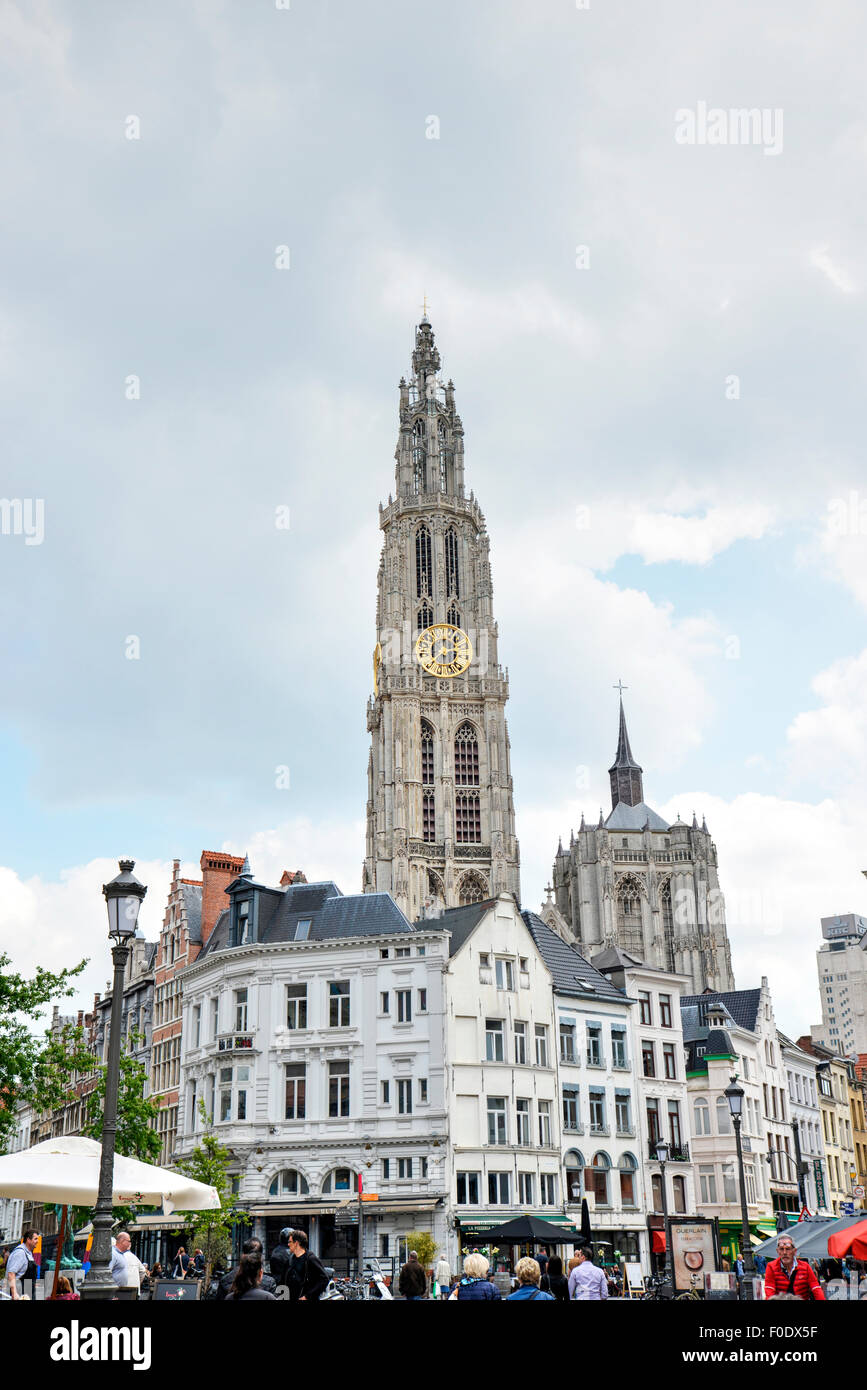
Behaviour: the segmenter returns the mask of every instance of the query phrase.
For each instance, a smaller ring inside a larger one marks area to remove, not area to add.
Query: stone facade
[[[427,318],[417,326],[410,383],[401,379],[395,495],[379,513],[384,542],[378,577],[374,693],[366,712],[371,744],[368,772],[367,839],[363,891],[389,893],[411,920],[506,891],[519,895],[519,852],[515,832],[509,741],[505,717],[509,675],[498,663],[498,633],[493,614],[489,545],[484,518],[473,495],[465,496],[463,426],[456,409],[453,382],[444,387],[439,378],[440,356]],[[438,622],[465,632],[473,648],[469,669],[448,678],[425,673],[415,652],[418,634]]]
[[[668,823],[644,802],[642,770],[632,756],[621,701],[618,751],[611,770],[612,811],[593,828],[582,822],[577,835],[572,834],[568,850],[559,844],[553,867],[554,904],[579,950],[588,957],[616,945],[653,967],[686,976],[697,993],[707,988],[725,991],[734,988],[723,895],[719,883],[716,847],[705,824]]]

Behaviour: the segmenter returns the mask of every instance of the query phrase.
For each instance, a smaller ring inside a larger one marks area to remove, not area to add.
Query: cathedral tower
[[[519,896],[519,854],[515,831],[509,742],[505,717],[509,675],[498,665],[497,626],[493,618],[489,547],[484,518],[472,492],[465,496],[463,430],[451,381],[444,387],[439,376],[441,360],[426,313],[416,330],[410,382],[400,379],[395,497],[379,509],[384,541],[378,575],[374,691],[366,712],[372,745],[368,768],[367,837],[363,890],[390,892],[411,920],[507,891]]]
[[[668,823],[644,802],[643,771],[632,755],[621,694],[617,753],[609,771],[612,805],[609,815],[590,828],[582,821],[577,835],[572,835],[568,849],[559,844],[553,867],[553,900],[543,907],[541,917],[589,958],[615,945],[655,967],[689,976],[695,994],[707,989],[726,992],[734,989],[723,894],[719,882],[716,847],[705,824]]]

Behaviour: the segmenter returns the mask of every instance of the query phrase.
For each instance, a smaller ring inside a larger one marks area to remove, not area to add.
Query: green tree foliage
[[[30,1098],[36,1111],[53,1113],[81,1097],[83,1108],[82,1134],[99,1140],[102,1136],[107,1067],[98,1063],[86,1045],[81,1027],[66,1026],[57,1036],[49,1036],[35,1066]],[[160,1152],[160,1139],[153,1126],[159,1111],[158,1104],[144,1096],[147,1074],[145,1066],[128,1052],[121,1052],[118,1093],[116,1150],[119,1154],[153,1163]],[[130,1033],[127,1045],[134,1047],[144,1040],[141,1034]]]
[[[0,1153],[5,1152],[15,1127],[15,1109],[18,1099],[26,1095],[32,1085],[35,1069],[41,1050],[41,1042],[28,1026],[38,1019],[45,1006],[52,1001],[72,995],[74,988],[71,982],[85,967],[88,961],[82,960],[77,966],[54,973],[38,967],[33,979],[26,979],[20,974],[9,970],[10,956],[0,953]]]
[[[433,1266],[434,1258],[439,1247],[433,1238],[430,1232],[418,1231],[411,1231],[404,1236],[408,1250],[415,1250],[420,1263],[425,1270],[429,1269]]]
[[[205,1288],[209,1286],[213,1266],[216,1260],[227,1258],[233,1225],[246,1220],[247,1212],[235,1203],[228,1169],[231,1153],[215,1135],[213,1125],[204,1103],[200,1100],[199,1109],[203,1132],[200,1142],[188,1157],[177,1164],[179,1170],[191,1178],[214,1187],[218,1193],[221,1204],[220,1208],[186,1212],[187,1227],[193,1234],[193,1241],[202,1248],[205,1260]]]

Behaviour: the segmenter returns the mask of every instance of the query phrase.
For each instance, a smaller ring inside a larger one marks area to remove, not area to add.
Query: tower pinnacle
[[[644,801],[642,776],[643,770],[636,762],[631,752],[621,691],[626,688],[618,682],[620,693],[618,745],[614,763],[609,770],[612,800],[612,810],[621,802],[632,807]]]

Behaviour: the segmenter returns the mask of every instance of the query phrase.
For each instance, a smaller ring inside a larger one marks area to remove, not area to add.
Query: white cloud
[[[839,660],[815,676],[810,686],[822,703],[820,708],[799,712],[787,730],[790,769],[797,778],[812,778],[822,785],[832,785],[862,801],[867,769],[867,648],[857,656]]]
[[[856,288],[848,274],[831,259],[828,246],[821,246],[814,249],[810,255],[810,264],[819,269],[836,288],[847,294],[856,293]]]

